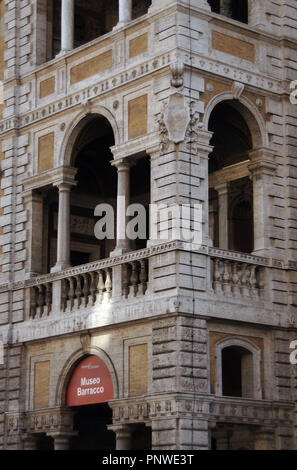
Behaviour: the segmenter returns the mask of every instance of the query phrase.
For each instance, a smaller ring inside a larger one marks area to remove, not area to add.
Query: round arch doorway
[[[69,446],[70,450],[116,450],[116,437],[114,432],[108,430],[108,425],[112,424],[112,411],[107,402],[102,404],[87,405],[71,408],[74,413],[74,430],[79,434],[71,439]]]
[[[107,402],[114,398],[113,382],[110,372],[108,368],[102,359],[94,355],[90,355],[81,360],[72,372],[68,385],[66,393],[66,405],[74,412],[74,430],[78,433],[70,441],[69,446],[70,450],[115,450],[116,446],[116,438],[114,432],[108,430],[108,425],[112,425],[112,411]]]

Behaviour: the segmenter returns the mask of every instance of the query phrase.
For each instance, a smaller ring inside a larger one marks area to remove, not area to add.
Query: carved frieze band
[[[289,426],[293,425],[293,419],[294,405],[289,403],[280,403],[274,402],[204,397],[200,396],[186,397],[168,396],[162,397],[148,397],[139,399],[118,400],[109,403],[113,411],[113,425],[120,425],[141,422],[150,423],[152,420],[190,416],[214,422],[227,422],[237,424],[247,424],[260,426],[264,425],[274,427],[275,424]],[[73,429],[73,412],[65,408],[58,408],[18,414],[10,413],[6,415],[9,434],[27,433],[31,434],[44,432],[48,434],[58,432],[71,433]]]

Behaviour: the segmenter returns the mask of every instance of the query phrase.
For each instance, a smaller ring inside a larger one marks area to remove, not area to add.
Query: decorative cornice
[[[53,185],[57,186],[64,183],[72,185],[72,186],[76,184],[75,180],[75,176],[78,170],[75,168],[65,167],[61,166],[53,169],[48,170],[38,174],[23,179],[22,183],[24,187],[24,192],[25,194],[35,189],[38,189],[46,186]]]
[[[166,394],[158,396],[150,396],[137,399],[115,400],[108,403],[113,410],[113,424],[115,425],[142,422],[148,422],[164,418],[170,418],[193,417],[210,421],[222,422],[241,423],[259,425],[265,424],[272,427],[277,423],[285,423],[290,426],[293,422],[294,404],[289,402],[275,402],[263,400],[256,400],[235,398],[217,397],[209,395],[189,394],[184,394]]]
[[[78,107],[107,93],[115,90],[126,84],[130,83],[140,78],[150,75],[155,72],[163,69],[169,67],[171,60],[171,52],[168,52],[143,63],[116,74],[111,73],[104,78],[104,80],[96,81],[96,76],[94,76],[94,84],[60,98],[46,105],[40,106],[30,112],[16,116],[0,121],[0,135],[15,129],[20,129],[25,128],[30,125],[36,123],[65,111]]]

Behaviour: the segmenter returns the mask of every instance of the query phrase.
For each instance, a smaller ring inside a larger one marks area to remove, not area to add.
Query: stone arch
[[[65,132],[64,137],[62,142],[58,162],[59,160],[59,166],[64,166],[68,167],[71,166],[71,159],[73,151],[74,146],[77,138],[86,125],[92,120],[97,117],[103,117],[107,120],[111,127],[113,131],[115,141],[115,145],[120,144],[120,134],[118,125],[116,120],[113,114],[106,108],[102,106],[97,105],[91,106],[86,105],[84,109],[77,114],[71,122]]]
[[[203,126],[207,131],[211,114],[217,105],[222,102],[228,102],[228,104],[234,107],[241,115],[249,128],[252,138],[253,146],[253,150],[260,149],[264,147],[268,147],[269,145],[265,122],[259,110],[250,100],[243,96],[237,99],[234,98],[234,93],[230,91],[231,92],[222,92],[211,99],[207,106],[204,115]]]
[[[94,355],[98,357],[103,360],[109,370],[110,374],[111,374],[114,392],[114,399],[119,398],[119,383],[116,371],[112,361],[108,354],[103,350],[95,346],[90,346],[85,349],[81,349],[75,352],[67,361],[63,368],[58,381],[56,392],[55,401],[55,405],[58,406],[64,407],[66,402],[66,393],[69,381],[74,370],[79,363],[85,358],[90,355]]]
[[[215,347],[216,369],[216,395],[221,396],[223,395],[222,372],[222,352],[225,348],[234,347],[239,347],[248,351],[252,354],[253,360],[253,399],[262,399],[261,370],[261,350],[256,344],[249,340],[241,337],[232,336],[228,336],[221,339],[216,343]]]

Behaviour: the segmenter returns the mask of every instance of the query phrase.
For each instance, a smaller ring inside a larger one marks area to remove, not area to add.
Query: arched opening
[[[54,450],[54,440],[52,437],[48,436],[44,433],[37,435],[36,436],[36,450],[41,451],[49,451]]]
[[[253,203],[253,186],[248,169],[248,164],[250,163],[249,154],[253,147],[251,132],[241,113],[237,108],[237,103],[230,100],[219,103],[211,113],[209,123],[209,130],[214,133],[210,143],[214,148],[209,157],[209,214],[210,236],[215,247],[248,253],[252,252],[254,248]]]
[[[114,399],[114,388],[113,379],[108,366],[102,359],[94,355],[88,355],[79,361],[75,366],[69,378],[65,392],[65,396],[66,406],[70,408],[73,412],[74,420],[74,431],[78,434],[70,439],[70,450],[115,450],[116,447],[115,434],[107,428],[112,424],[112,411],[107,401]]]
[[[71,192],[71,213],[72,217],[71,232],[71,265],[74,266],[83,264],[108,257],[110,252],[114,249],[115,243],[114,239],[99,240],[95,237],[94,230],[96,220],[94,217],[94,213],[96,206],[102,203],[111,205],[115,212],[116,208],[117,188],[117,170],[109,164],[113,158],[110,148],[114,145],[114,136],[113,131],[107,119],[101,116],[97,116],[86,125],[77,138],[74,146],[72,158],[73,166],[78,169],[76,177],[77,185]]]
[[[207,0],[213,12],[224,15],[225,16],[244,23],[248,23],[248,0]]]
[[[77,407],[73,407],[72,409],[74,413],[74,431],[78,432],[77,436],[71,438],[70,443],[70,450],[116,450],[116,438],[114,432],[108,430],[107,426],[112,424],[112,410],[106,402],[101,404],[88,405]]]
[[[112,128],[106,118],[97,115],[87,117],[86,123],[74,142],[71,160],[71,166],[77,168],[76,181],[77,185],[71,189],[70,224],[71,228],[70,243],[70,262],[73,267],[108,257],[115,246],[115,238],[100,240],[95,236],[95,225],[99,219],[95,217],[94,213],[97,206],[102,203],[109,205],[116,211],[117,188],[117,172],[110,162],[114,159],[110,149],[114,144],[114,136]],[[44,272],[49,272],[55,266],[57,258],[58,206],[58,191],[54,188],[45,191],[44,196],[44,245]]]
[[[239,346],[232,346],[222,349],[222,388],[223,396],[250,398],[254,398],[253,368],[253,354],[248,350]]]

